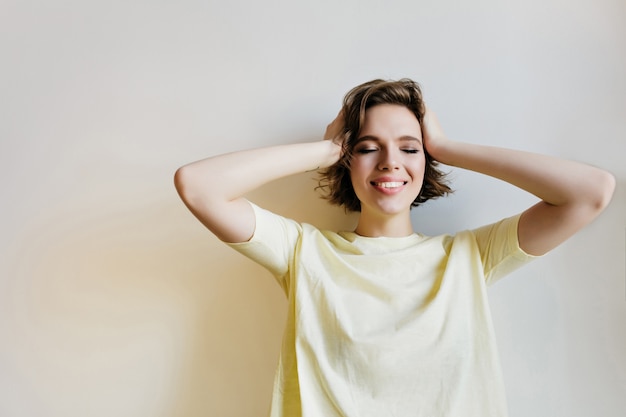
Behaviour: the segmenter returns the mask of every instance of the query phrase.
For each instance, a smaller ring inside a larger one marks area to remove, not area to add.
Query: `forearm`
[[[247,193],[269,182],[286,176],[329,166],[338,160],[341,148],[330,141],[318,142],[277,146],[236,152],[208,158],[186,165],[178,169],[175,175],[175,186],[184,203],[197,218],[221,240],[229,242],[244,242],[252,236],[255,229],[255,218],[251,207],[242,197]]]
[[[176,174],[176,187],[186,203],[196,200],[229,202],[269,182],[286,176],[329,166],[338,160],[340,148],[329,141],[276,146],[230,153],[208,158],[186,165],[178,170]]]
[[[585,204],[591,207],[605,207],[612,193],[613,185],[612,176],[605,171],[582,163],[527,152],[444,140],[438,144],[432,155],[437,160],[445,164],[470,170],[501,179],[533,194],[550,205]]]

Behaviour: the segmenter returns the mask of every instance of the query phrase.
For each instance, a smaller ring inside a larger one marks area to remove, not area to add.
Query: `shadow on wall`
[[[66,212],[53,219],[16,245],[5,295],[7,315],[0,319],[12,341],[5,349],[8,367],[4,378],[15,381],[6,409],[34,412],[50,416],[115,415],[150,416],[196,415],[237,416],[263,414],[268,407],[284,322],[286,304],[284,295],[269,273],[218,241],[189,214],[172,189],[166,200],[101,215],[84,214],[89,210]],[[331,228],[347,227],[351,219],[318,198],[309,175],[301,175],[274,182],[250,197],[260,205],[298,219]]]

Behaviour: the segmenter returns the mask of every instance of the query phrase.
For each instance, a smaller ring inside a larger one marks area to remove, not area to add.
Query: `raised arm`
[[[518,234],[520,247],[529,254],[542,255],[557,246],[593,220],[608,204],[612,196],[615,185],[615,178],[608,172],[585,164],[527,152],[451,141],[445,136],[434,113],[427,109],[422,129],[426,148],[433,158],[445,164],[470,170],[491,176],[508,182],[535,195],[542,201],[524,211],[519,221]]]
[[[175,186],[184,203],[199,220],[220,239],[227,242],[242,242],[251,239],[255,229],[255,220],[252,206],[241,196],[271,181],[291,175],[329,166],[339,159],[341,148],[332,140],[325,140],[317,142],[286,145],[242,151],[212,157],[188,164],[178,169],[175,175]],[[339,117],[328,126],[325,138],[334,139],[341,126],[342,121]]]

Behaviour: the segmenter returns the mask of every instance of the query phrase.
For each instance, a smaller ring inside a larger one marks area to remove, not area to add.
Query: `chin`
[[[386,216],[394,216],[406,214],[409,214],[411,206],[410,203],[408,206],[403,204],[404,205],[379,205],[375,208],[377,212]]]

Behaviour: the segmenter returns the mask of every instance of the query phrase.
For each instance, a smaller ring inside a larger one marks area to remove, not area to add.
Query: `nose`
[[[380,158],[378,162],[378,169],[382,171],[391,171],[399,168],[399,155],[391,149],[386,149],[380,152]]]

